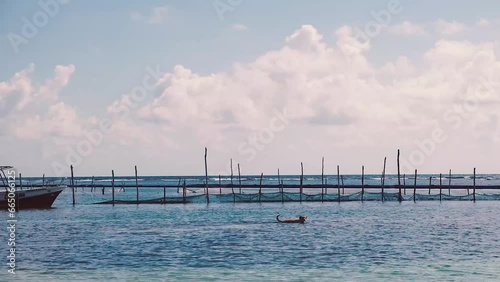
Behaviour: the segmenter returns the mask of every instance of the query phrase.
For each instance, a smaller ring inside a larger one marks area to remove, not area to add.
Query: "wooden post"
[[[208,183],[208,174],[207,157],[207,149],[205,146],[205,153],[204,157],[205,161],[205,183],[206,195],[206,199],[207,205],[210,201],[209,200]]]
[[[324,185],[324,156],[322,159],[322,171],[321,175],[322,185]]]
[[[300,197],[300,202],[302,202],[303,185],[303,164],[301,161],[301,170],[300,185],[300,191],[299,189]]]
[[[137,165],[135,165],[135,174],[136,190],[136,203],[139,204],[139,193],[138,184],[138,180]]]
[[[163,204],[167,203],[166,202],[166,188],[164,185],[163,190]]]
[[[403,183],[404,191],[404,195],[406,195],[406,174],[403,174]]]
[[[75,197],[74,182],[74,178],[73,165],[70,165],[71,177],[72,194],[72,204],[75,205],[76,201],[75,202]]]
[[[259,203],[261,202],[262,188],[262,183],[263,173],[261,173],[259,187]]]
[[[222,193],[221,180],[221,176],[219,173],[219,180],[218,178],[219,184],[219,190],[220,194],[219,192],[220,196]]]
[[[386,163],[387,157],[385,157],[384,160],[384,166],[382,174],[382,186],[381,197],[383,203],[385,201],[384,196],[385,179],[386,167]]]
[[[322,201],[323,203],[324,187],[324,157],[322,157],[322,169],[321,178],[322,182],[321,195]]]
[[[428,194],[430,195],[431,194],[432,180],[432,176],[430,176],[429,179],[429,189]]]
[[[364,200],[364,174],[365,168],[363,164],[362,169],[362,176],[361,181],[362,185],[361,198],[362,203]]]
[[[233,195],[233,199],[234,201],[232,202],[235,202],[235,195],[233,183],[233,172],[232,157],[230,160],[230,182],[231,190]]]
[[[281,182],[280,175],[280,170],[278,167],[278,184],[282,183]]]
[[[236,198],[234,190],[234,187],[231,186],[231,188],[233,199],[233,205],[236,201]]]
[[[21,191],[23,186],[22,185],[22,175],[20,172],[19,175],[20,185],[20,189]]]
[[[401,179],[400,174],[401,176],[400,169],[400,151],[398,148],[397,159],[398,177],[398,186],[399,190],[398,195],[398,201],[401,202],[402,202],[402,196],[401,183]]]
[[[328,178],[326,178],[325,181],[325,195],[329,194],[328,193]]]
[[[239,188],[239,194],[243,193],[242,192],[242,189],[241,184],[242,186],[241,181],[241,177],[240,164],[238,163],[238,172]]]
[[[281,195],[282,203],[284,203],[284,195],[283,186],[283,182],[281,182]]]
[[[324,200],[324,185],[322,185],[321,192],[321,201],[323,204]]]
[[[45,186],[45,174],[43,174],[42,179],[42,185]]]
[[[115,189],[114,182],[115,184],[114,174],[114,170],[112,170],[112,203],[114,206],[115,202]]]
[[[476,168],[474,168],[473,183],[473,202],[477,201],[476,200]]]
[[[183,193],[183,202],[185,205],[186,201],[186,187],[185,182],[184,180]]]
[[[441,203],[442,199],[442,174],[440,172],[440,181],[439,188],[440,186],[439,193],[439,198]]]
[[[230,183],[233,195],[233,202],[235,202],[235,196],[233,182],[233,166],[232,157],[230,160]]]
[[[340,203],[341,198],[339,197],[341,197],[340,194],[340,167],[338,164],[337,169],[337,180],[338,196],[338,202]]]
[[[448,183],[448,190],[450,196],[451,194],[451,183],[452,175],[452,171],[450,168],[449,172]]]
[[[94,176],[92,176],[91,185],[91,191],[94,192],[95,191],[94,182]]]
[[[416,202],[416,194],[417,178],[417,173],[418,175],[417,169],[415,169],[414,184],[414,192],[413,194],[414,202]]]

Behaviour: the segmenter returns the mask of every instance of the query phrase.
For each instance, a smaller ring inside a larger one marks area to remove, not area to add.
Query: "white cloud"
[[[263,54],[250,64],[236,65],[231,72],[203,76],[184,66],[178,65],[162,79],[163,94],[139,110],[138,116],[144,120],[166,125],[173,130],[191,128],[204,143],[215,136],[229,137],[234,130],[256,130],[266,125],[273,115],[273,109],[287,109],[294,123],[315,126],[340,126],[352,133],[350,127],[359,128],[365,137],[358,140],[335,134],[350,144],[366,140],[387,126],[404,131],[415,126],[420,130],[434,123],[441,116],[443,107],[452,107],[454,102],[464,98],[463,90],[478,83],[480,76],[491,72],[500,65],[495,57],[494,45],[441,40],[424,55],[424,67],[416,68],[408,58],[401,57],[378,68],[370,64],[365,53],[369,51],[369,42],[361,43],[355,39],[349,27],[342,27],[337,32],[337,48],[332,48],[325,43],[322,36],[313,26],[305,25],[287,37],[283,48]],[[354,48],[355,52],[346,54],[344,49]]]
[[[45,115],[41,116],[40,115],[28,116],[14,127],[13,128],[13,133],[15,137],[22,139],[31,139],[36,140],[47,136],[58,137],[77,137],[82,136],[83,130],[83,121],[78,116],[75,108],[68,105],[62,102],[58,102],[50,107]]]
[[[247,26],[243,24],[234,24],[232,27],[232,29],[240,31],[244,31],[248,30],[248,26]]]
[[[410,21],[404,21],[404,22],[394,25],[388,27],[389,32],[396,35],[415,36],[421,36],[426,34],[426,32],[423,26],[409,22]]]
[[[43,84],[37,87],[33,85],[31,78],[32,73],[34,72],[35,66],[32,64],[25,69],[17,73],[9,82],[0,82],[0,107],[3,106],[5,111],[12,111],[14,108],[19,111],[24,110],[30,106],[40,106],[40,104],[47,104],[56,101],[58,98],[59,93],[68,83],[75,70],[74,64],[65,66],[60,65],[56,66],[54,73],[54,78],[48,80]],[[9,105],[6,101],[10,101]]]
[[[149,15],[145,15],[139,12],[132,12],[131,16],[132,20],[145,22],[151,24],[162,24],[166,22],[169,18],[171,13],[171,9],[167,6],[160,6],[162,7],[157,7],[153,8],[151,14]]]
[[[451,35],[463,32],[466,28],[465,24],[461,23],[457,21],[448,21],[441,19],[440,19],[435,22],[435,28],[438,33],[442,35]]]
[[[25,69],[17,73],[10,81],[4,82],[0,82],[0,107],[5,128],[14,136],[21,139],[36,139],[44,136],[75,136],[81,134],[80,127],[77,123],[78,119],[74,108],[59,101],[59,93],[68,85],[69,81],[75,70],[75,65],[69,65],[65,66],[61,65],[56,66],[54,72],[54,77],[46,80],[44,84],[40,85],[33,84],[31,77],[36,67],[32,64]]]
[[[476,26],[481,27],[485,27],[490,25],[490,21],[488,19],[484,19],[484,18],[476,22]]]
[[[290,48],[307,52],[310,51],[324,51],[326,46],[323,41],[323,35],[318,32],[313,26],[309,25],[304,25],[298,30],[297,30],[291,35],[286,38],[286,43]]]
[[[494,42],[476,43],[465,41],[439,40],[420,57],[410,59],[404,56],[375,65],[369,61],[370,42],[359,42],[350,26],[343,26],[336,31],[337,41],[333,44],[327,44],[322,35],[314,26],[304,25],[285,38],[282,47],[262,54],[249,63],[235,65],[228,71],[205,75],[184,65],[178,65],[157,81],[154,92],[160,95],[133,108],[129,116],[124,119],[117,118],[121,108],[130,106],[130,94],[122,96],[109,106],[107,113],[114,124],[101,153],[117,152],[115,158],[134,151],[140,156],[148,155],[148,163],[162,162],[158,148],[187,152],[206,146],[244,161],[246,156],[238,152],[238,145],[261,129],[267,127],[277,111],[286,111],[290,124],[267,145],[273,148],[260,155],[263,161],[255,161],[255,167],[269,164],[269,158],[291,159],[286,148],[300,148],[304,158],[313,158],[316,151],[337,152],[336,158],[341,159],[343,153],[357,153],[356,149],[365,148],[376,152],[380,147],[395,148],[413,148],[416,141],[428,138],[438,123],[448,129],[449,142],[438,151],[459,148],[488,148],[488,156],[500,153],[497,148],[500,141],[499,113],[500,97],[497,92],[477,104],[478,110],[463,113],[453,112],[461,121],[460,130],[454,130],[443,118],[443,113],[464,105],[484,79],[500,81],[500,61],[498,57],[498,44]],[[84,133],[95,124],[92,118],[78,117],[79,109],[56,100],[41,111],[10,114],[18,119],[17,128],[11,135],[19,139],[30,139],[53,135],[63,138],[74,138]],[[55,75],[42,86],[36,86],[31,80],[32,67],[15,74],[11,80],[0,83],[0,104],[10,104],[12,96],[47,97],[52,100],[69,81],[75,67],[61,66],[56,68]],[[36,95],[44,86],[54,90],[51,94]],[[443,158],[434,158],[432,166],[442,165]],[[31,100],[26,106],[38,104]],[[305,142],[306,137],[315,142]],[[61,153],[57,146],[53,151]],[[95,164],[103,162],[101,157]]]
[[[17,108],[21,110],[26,106],[31,103],[36,102],[37,100],[45,103],[49,102],[53,102],[57,100],[60,90],[66,86],[75,70],[74,65],[62,66],[60,65],[55,67],[55,76],[53,79],[47,80],[45,84],[43,85],[35,92],[24,95]]]
[[[404,56],[399,56],[395,62],[389,62],[382,66],[381,70],[380,68],[380,73],[388,76],[393,79],[396,78],[403,77],[407,77],[415,73],[416,70],[409,58]]]
[[[0,82],[0,113],[5,113],[12,110],[17,107],[22,97],[29,97],[33,91],[33,87],[30,74],[34,71],[34,65],[32,64],[25,69],[15,74],[10,81]]]

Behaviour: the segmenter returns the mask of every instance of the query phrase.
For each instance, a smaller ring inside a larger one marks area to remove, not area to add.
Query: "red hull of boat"
[[[24,197],[17,195],[15,203],[16,203],[16,209],[45,209],[50,208],[58,196],[62,192],[62,188],[61,190],[52,191],[38,195],[28,197]],[[5,210],[9,208],[7,200],[3,196],[0,202],[0,209]],[[24,191],[20,191],[16,193],[21,193]]]

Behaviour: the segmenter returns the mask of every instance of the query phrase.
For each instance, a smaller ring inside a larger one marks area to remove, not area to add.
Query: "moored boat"
[[[0,210],[3,210],[11,208],[15,208],[16,210],[23,209],[39,209],[50,208],[58,196],[66,187],[61,185],[54,185],[28,189],[29,190],[18,190],[12,183],[11,176],[6,176],[5,171],[13,168],[9,166],[0,166],[0,177],[5,190],[0,192]]]
[[[16,209],[37,209],[50,208],[58,196],[65,188],[64,186],[55,186],[49,187],[36,188],[28,190],[15,191],[14,201]],[[2,191],[0,194],[0,209],[4,210],[9,208],[9,204],[8,199],[10,198],[7,191]]]

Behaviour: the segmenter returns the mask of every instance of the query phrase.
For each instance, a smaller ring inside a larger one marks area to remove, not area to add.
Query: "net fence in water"
[[[365,201],[460,201],[488,201],[496,201],[500,200],[500,194],[486,194],[480,193],[465,195],[431,194],[432,195],[420,194],[413,194],[401,195],[401,200],[399,192],[360,192],[349,194],[313,194],[282,192],[277,192],[273,193],[248,193],[210,194],[208,201],[212,203],[251,203],[282,202],[334,202]],[[97,204],[135,204],[139,203],[146,204],[174,204],[197,203],[207,203],[207,196],[204,194],[193,195],[195,196],[157,198],[145,200],[118,200],[101,202]]]

